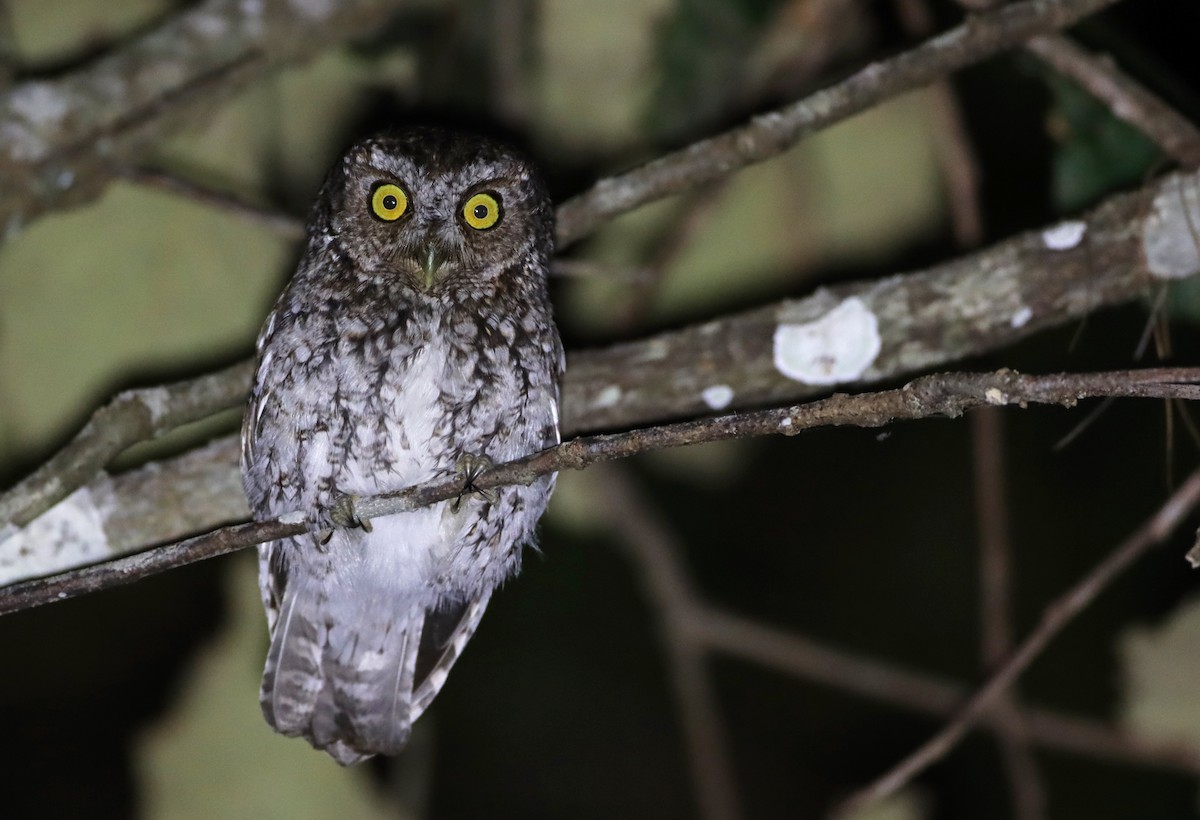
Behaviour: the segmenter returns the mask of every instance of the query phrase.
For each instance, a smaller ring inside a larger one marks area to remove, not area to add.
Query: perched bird
[[[260,547],[260,584],[271,635],[260,698],[266,720],[284,735],[302,736],[344,765],[400,750],[479,623],[493,590],[519,569],[521,547],[530,542],[553,489],[554,476],[367,521],[352,529],[352,499],[454,476],[468,480],[488,465],[521,457],[559,442],[558,403],[563,351],[548,302],[546,281],[553,243],[553,208],[537,171],[510,148],[484,138],[418,127],[361,141],[331,170],[311,215],[303,257],[257,338],[258,364],[243,427],[243,486],[256,519],[300,511],[325,534],[292,537]]]

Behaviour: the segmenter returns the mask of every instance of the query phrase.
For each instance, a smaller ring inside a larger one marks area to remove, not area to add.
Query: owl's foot
[[[486,455],[467,453],[463,453],[456,462],[455,473],[456,477],[463,481],[463,488],[453,503],[452,508],[456,513],[464,497],[470,493],[477,493],[490,503],[496,503],[498,496],[494,489],[480,489],[474,486],[475,479],[496,464]]]
[[[355,506],[359,498],[357,495],[349,494],[338,496],[328,511],[328,518],[335,528],[342,529],[360,528],[368,533],[373,531],[373,527],[369,518],[359,517]],[[318,543],[322,546],[328,545],[335,529],[321,530],[318,536]]]

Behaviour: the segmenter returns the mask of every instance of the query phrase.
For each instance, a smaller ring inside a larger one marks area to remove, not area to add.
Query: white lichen
[[[305,523],[305,517],[303,512],[297,510],[285,513],[279,516],[278,517],[279,522],[288,525],[297,525]]]
[[[816,321],[799,324],[780,323],[774,334],[774,365],[784,376],[809,385],[830,385],[857,380],[872,365],[880,353],[882,344],[876,315],[858,297],[849,297]]]
[[[997,406],[1007,404],[1007,398],[1003,392],[997,388],[993,387],[987,389],[985,392],[985,399],[988,404]]]
[[[161,420],[170,411],[170,392],[164,387],[155,387],[138,391],[143,405],[149,410],[152,425],[157,426]]]
[[[594,409],[605,409],[616,405],[621,399],[623,392],[620,386],[616,385],[609,385],[602,389],[591,404]]]
[[[50,82],[29,82],[17,85],[9,95],[8,102],[11,112],[39,130],[49,130],[57,128],[66,117],[70,110],[69,97],[59,88]]]
[[[0,586],[27,578],[59,572],[84,564],[91,563],[110,557],[112,552],[104,527],[104,518],[87,487],[79,489],[10,537],[0,540]]]
[[[1045,230],[1042,234],[1043,243],[1047,249],[1058,251],[1069,250],[1079,245],[1087,231],[1087,224],[1081,221],[1066,221]]]
[[[733,389],[729,385],[723,384],[717,384],[705,388],[701,393],[701,397],[707,406],[713,410],[721,410],[729,406],[733,399],[735,394]]]
[[[1179,176],[1165,181],[1154,200],[1152,208],[1144,223],[1142,235],[1143,250],[1147,268],[1151,275],[1164,279],[1184,278],[1200,271],[1200,237],[1197,233],[1197,227],[1200,223],[1200,195],[1193,181],[1184,182]]]

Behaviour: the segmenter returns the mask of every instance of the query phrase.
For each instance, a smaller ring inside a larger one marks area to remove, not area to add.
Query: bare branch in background
[[[251,363],[242,363],[218,372],[170,385],[123,392],[97,411],[71,442],[24,480],[0,497],[0,541],[87,482],[114,458],[133,444],[155,438],[184,424],[205,418],[242,402],[251,376]]]
[[[637,566],[662,622],[662,633],[670,661],[670,671],[679,705],[699,813],[709,820],[731,820],[742,815],[738,802],[734,768],[726,750],[717,697],[707,665],[705,640],[695,629],[696,617],[703,608],[682,565],[682,551],[658,515],[642,501],[627,472],[599,467],[591,477],[599,483],[597,496],[606,499],[611,514],[606,519]]]
[[[332,45],[375,30],[406,3],[402,0],[349,0],[328,4],[296,4],[278,0],[249,3],[238,0],[207,0],[173,16],[158,27],[117,50],[61,78],[23,82],[0,96],[0,224],[8,234],[49,209],[80,204],[98,196],[110,179],[109,168],[112,162],[130,162],[143,147],[177,130],[185,120],[175,115],[203,102],[218,101],[284,63],[306,60]]]
[[[999,666],[1011,651],[1013,630],[1012,603],[1015,596],[1006,484],[1008,473],[1004,457],[1005,430],[1003,416],[998,408],[983,408],[971,416],[977,529],[980,553],[981,660],[985,671],[990,672]],[[1039,820],[1046,816],[1046,797],[1041,775],[1030,746],[1028,730],[1021,716],[1020,703],[1015,686],[997,697],[992,711],[1000,728],[1000,746],[1013,793],[1014,813],[1019,820]]]
[[[906,785],[917,774],[941,758],[963,738],[1001,693],[1009,690],[1015,680],[1076,615],[1088,606],[1122,572],[1151,548],[1167,539],[1200,502],[1200,471],[1196,471],[1152,517],[1069,590],[1047,607],[1038,626],[961,709],[953,720],[890,771],[846,801],[848,808],[884,798]]]
[[[558,257],[553,260],[551,271],[553,275],[565,278],[587,279],[591,278],[637,285],[645,285],[654,281],[657,273],[648,267],[622,267],[586,259]]]
[[[1169,156],[1185,168],[1200,167],[1200,130],[1154,93],[1126,74],[1110,59],[1090,54],[1064,35],[1046,34],[1031,38],[1023,48],[1060,74],[1071,79],[1105,105],[1113,115],[1136,128],[1153,141]],[[960,6],[983,14],[1000,4],[995,0],[958,0]]]
[[[1010,642],[1012,593],[1006,505],[1002,414],[998,408],[982,408],[970,416],[980,556],[981,606],[981,655],[986,672],[994,668],[1007,653]],[[979,186],[980,175],[970,137],[952,83],[946,78],[932,85],[937,155],[947,196],[955,239],[963,250],[976,248],[983,240],[984,224]],[[1045,815],[1045,789],[1020,713],[1016,692],[1007,692],[997,700],[994,710],[997,738],[1011,791],[1016,820],[1041,820]],[[897,0],[896,5],[908,33],[925,37],[933,27],[933,19],[924,0]]]
[[[918,88],[954,71],[977,62],[1040,34],[1061,29],[1115,2],[1111,0],[1025,0],[973,16],[966,23],[896,57],[868,65],[845,80],[786,107],[754,117],[747,125],[668,154],[625,174],[600,181],[559,208],[557,234],[559,244],[564,246],[592,232],[601,222],[645,204],[712,181],[782,153],[803,138],[903,92]]]
[[[218,210],[258,225],[287,240],[298,241],[304,237],[304,219],[253,204],[229,193],[217,190],[175,174],[141,167],[113,164],[109,169],[112,176],[149,188],[157,189]]]
[[[738,615],[708,607],[695,613],[694,629],[712,650],[801,679],[838,689],[847,693],[931,715],[952,716],[966,699],[969,690],[959,684],[903,668],[786,632]],[[1200,750],[1184,744],[1154,741],[1083,718],[1071,717],[1040,708],[1024,707],[1019,715],[1031,741],[1047,748],[1124,763],[1159,766],[1200,775]],[[1000,718],[990,709],[982,714],[980,724],[993,731],[1003,731]]]
[[[827,388],[787,377],[779,366],[779,327],[800,325],[819,333],[835,309],[853,300],[854,313],[875,324],[881,351],[858,376],[858,381],[871,382],[907,375],[1008,345],[1040,330],[1088,315],[1100,307],[1127,301],[1164,282],[1200,271],[1200,255],[1191,221],[1200,217],[1200,174],[1168,176],[1131,194],[1113,197],[1080,218],[1024,234],[920,272],[823,289],[806,299],[781,302],[640,340],[601,349],[574,352],[569,358],[563,409],[563,421],[573,429],[620,429],[653,420],[711,411],[711,388],[718,387],[736,407],[786,402],[817,394]]]
[[[1107,106],[1114,116],[1132,125],[1157,144],[1166,154],[1186,168],[1200,167],[1200,130],[1156,95],[1122,72],[1109,60],[1093,56],[1065,37],[1054,35],[1047,35],[1031,39],[1024,47],[1061,74],[1070,78]]]

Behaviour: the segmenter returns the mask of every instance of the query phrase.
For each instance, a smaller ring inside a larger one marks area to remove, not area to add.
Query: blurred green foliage
[[[1065,213],[1076,212],[1094,203],[1108,193],[1139,184],[1149,178],[1153,170],[1163,162],[1163,155],[1156,145],[1133,126],[1118,118],[1105,106],[1072,81],[1047,69],[1045,79],[1052,96],[1049,125],[1057,143],[1054,166],[1053,193],[1056,208]]]

